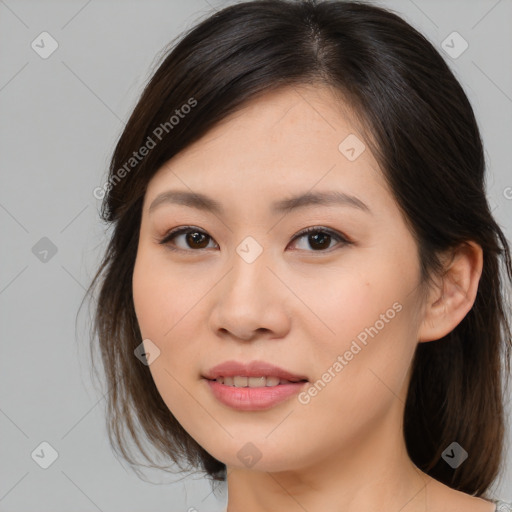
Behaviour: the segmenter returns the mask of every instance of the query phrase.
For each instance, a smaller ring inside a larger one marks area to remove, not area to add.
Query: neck
[[[402,432],[397,432],[396,423],[389,421],[387,426],[382,424],[379,429],[368,428],[368,432],[359,432],[359,439],[352,439],[338,450],[330,450],[328,454],[322,454],[302,467],[284,471],[264,471],[227,466],[228,500],[228,512],[272,512],[285,510],[289,512],[319,511],[356,512],[367,510],[414,512],[427,510],[427,486],[433,480],[413,464],[407,454]]]

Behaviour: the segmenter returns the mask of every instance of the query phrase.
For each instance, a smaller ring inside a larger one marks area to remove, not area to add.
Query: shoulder
[[[491,501],[496,505],[496,512],[512,512],[512,502],[507,502],[500,500],[496,499]]]
[[[499,509],[497,504],[503,504],[508,505],[507,503],[496,499],[486,498],[474,496],[450,487],[433,478],[428,475],[428,488],[427,493],[431,510],[439,512],[450,512],[459,511],[470,512],[512,512],[512,509],[507,508]]]

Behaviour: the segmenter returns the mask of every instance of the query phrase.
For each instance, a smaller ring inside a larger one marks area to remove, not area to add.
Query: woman
[[[103,220],[113,224],[112,238],[90,290],[101,281],[95,326],[109,387],[109,435],[114,446],[132,463],[123,435],[128,430],[149,462],[144,440],[184,471],[197,468],[215,481],[227,480],[229,512],[275,510],[482,511],[509,510],[511,506],[487,494],[502,465],[505,379],[509,374],[511,339],[504,293],[505,278],[512,279],[508,242],[491,214],[484,190],[484,154],[475,116],[464,91],[434,47],[400,17],[382,8],[353,2],[248,1],[223,9],[196,26],[169,52],[147,85],[126,126],[113,155],[102,209]]]

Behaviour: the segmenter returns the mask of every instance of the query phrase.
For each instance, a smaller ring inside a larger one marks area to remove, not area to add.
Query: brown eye
[[[185,247],[176,246],[176,250],[200,249],[204,249],[208,247],[208,243],[211,239],[211,237],[199,229],[191,227],[182,227],[168,233],[159,243],[164,245],[175,246],[174,240],[183,235],[184,239]],[[169,248],[174,249],[174,246]]]
[[[324,249],[329,247],[332,238],[331,235],[327,234],[323,232],[315,232],[317,233],[307,235],[308,239],[308,242],[312,248],[316,250],[320,249]]]
[[[209,237],[205,234],[197,231],[192,231],[185,234],[185,240],[187,244],[191,247],[200,248],[205,248],[208,244],[207,242]],[[206,240],[206,245],[205,243]]]
[[[208,234],[201,230],[192,226],[184,226],[175,229],[168,233],[159,243],[168,246],[171,250],[186,251],[207,249],[213,240]],[[300,250],[305,250],[311,252],[325,252],[332,247],[332,242],[337,240],[342,247],[352,243],[344,236],[327,228],[317,227],[310,227],[299,233],[291,242],[303,238],[307,240],[306,247],[299,247]],[[179,237],[183,237],[180,245],[176,243]],[[215,243],[211,248],[219,247]]]
[[[340,234],[326,228],[316,227],[311,227],[304,230],[293,239],[296,240],[307,237],[307,245],[316,252],[321,252],[331,248],[331,243],[334,239],[341,243],[342,246],[352,243],[346,238]]]

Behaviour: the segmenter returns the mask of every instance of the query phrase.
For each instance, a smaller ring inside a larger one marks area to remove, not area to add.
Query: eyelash
[[[206,249],[183,249],[171,246],[170,241],[181,234],[194,233],[200,233],[206,235],[211,241],[213,238],[203,231],[193,226],[182,226],[169,231],[158,243],[162,245],[166,245],[168,249],[175,251],[186,252],[200,252]],[[305,236],[311,233],[324,233],[341,242],[341,247],[342,247],[354,244],[347,237],[333,230],[319,226],[313,226],[300,231],[292,240],[292,242]],[[332,247],[326,250],[321,249],[317,250],[305,251],[308,252],[313,252],[317,253],[322,252],[331,252]]]

